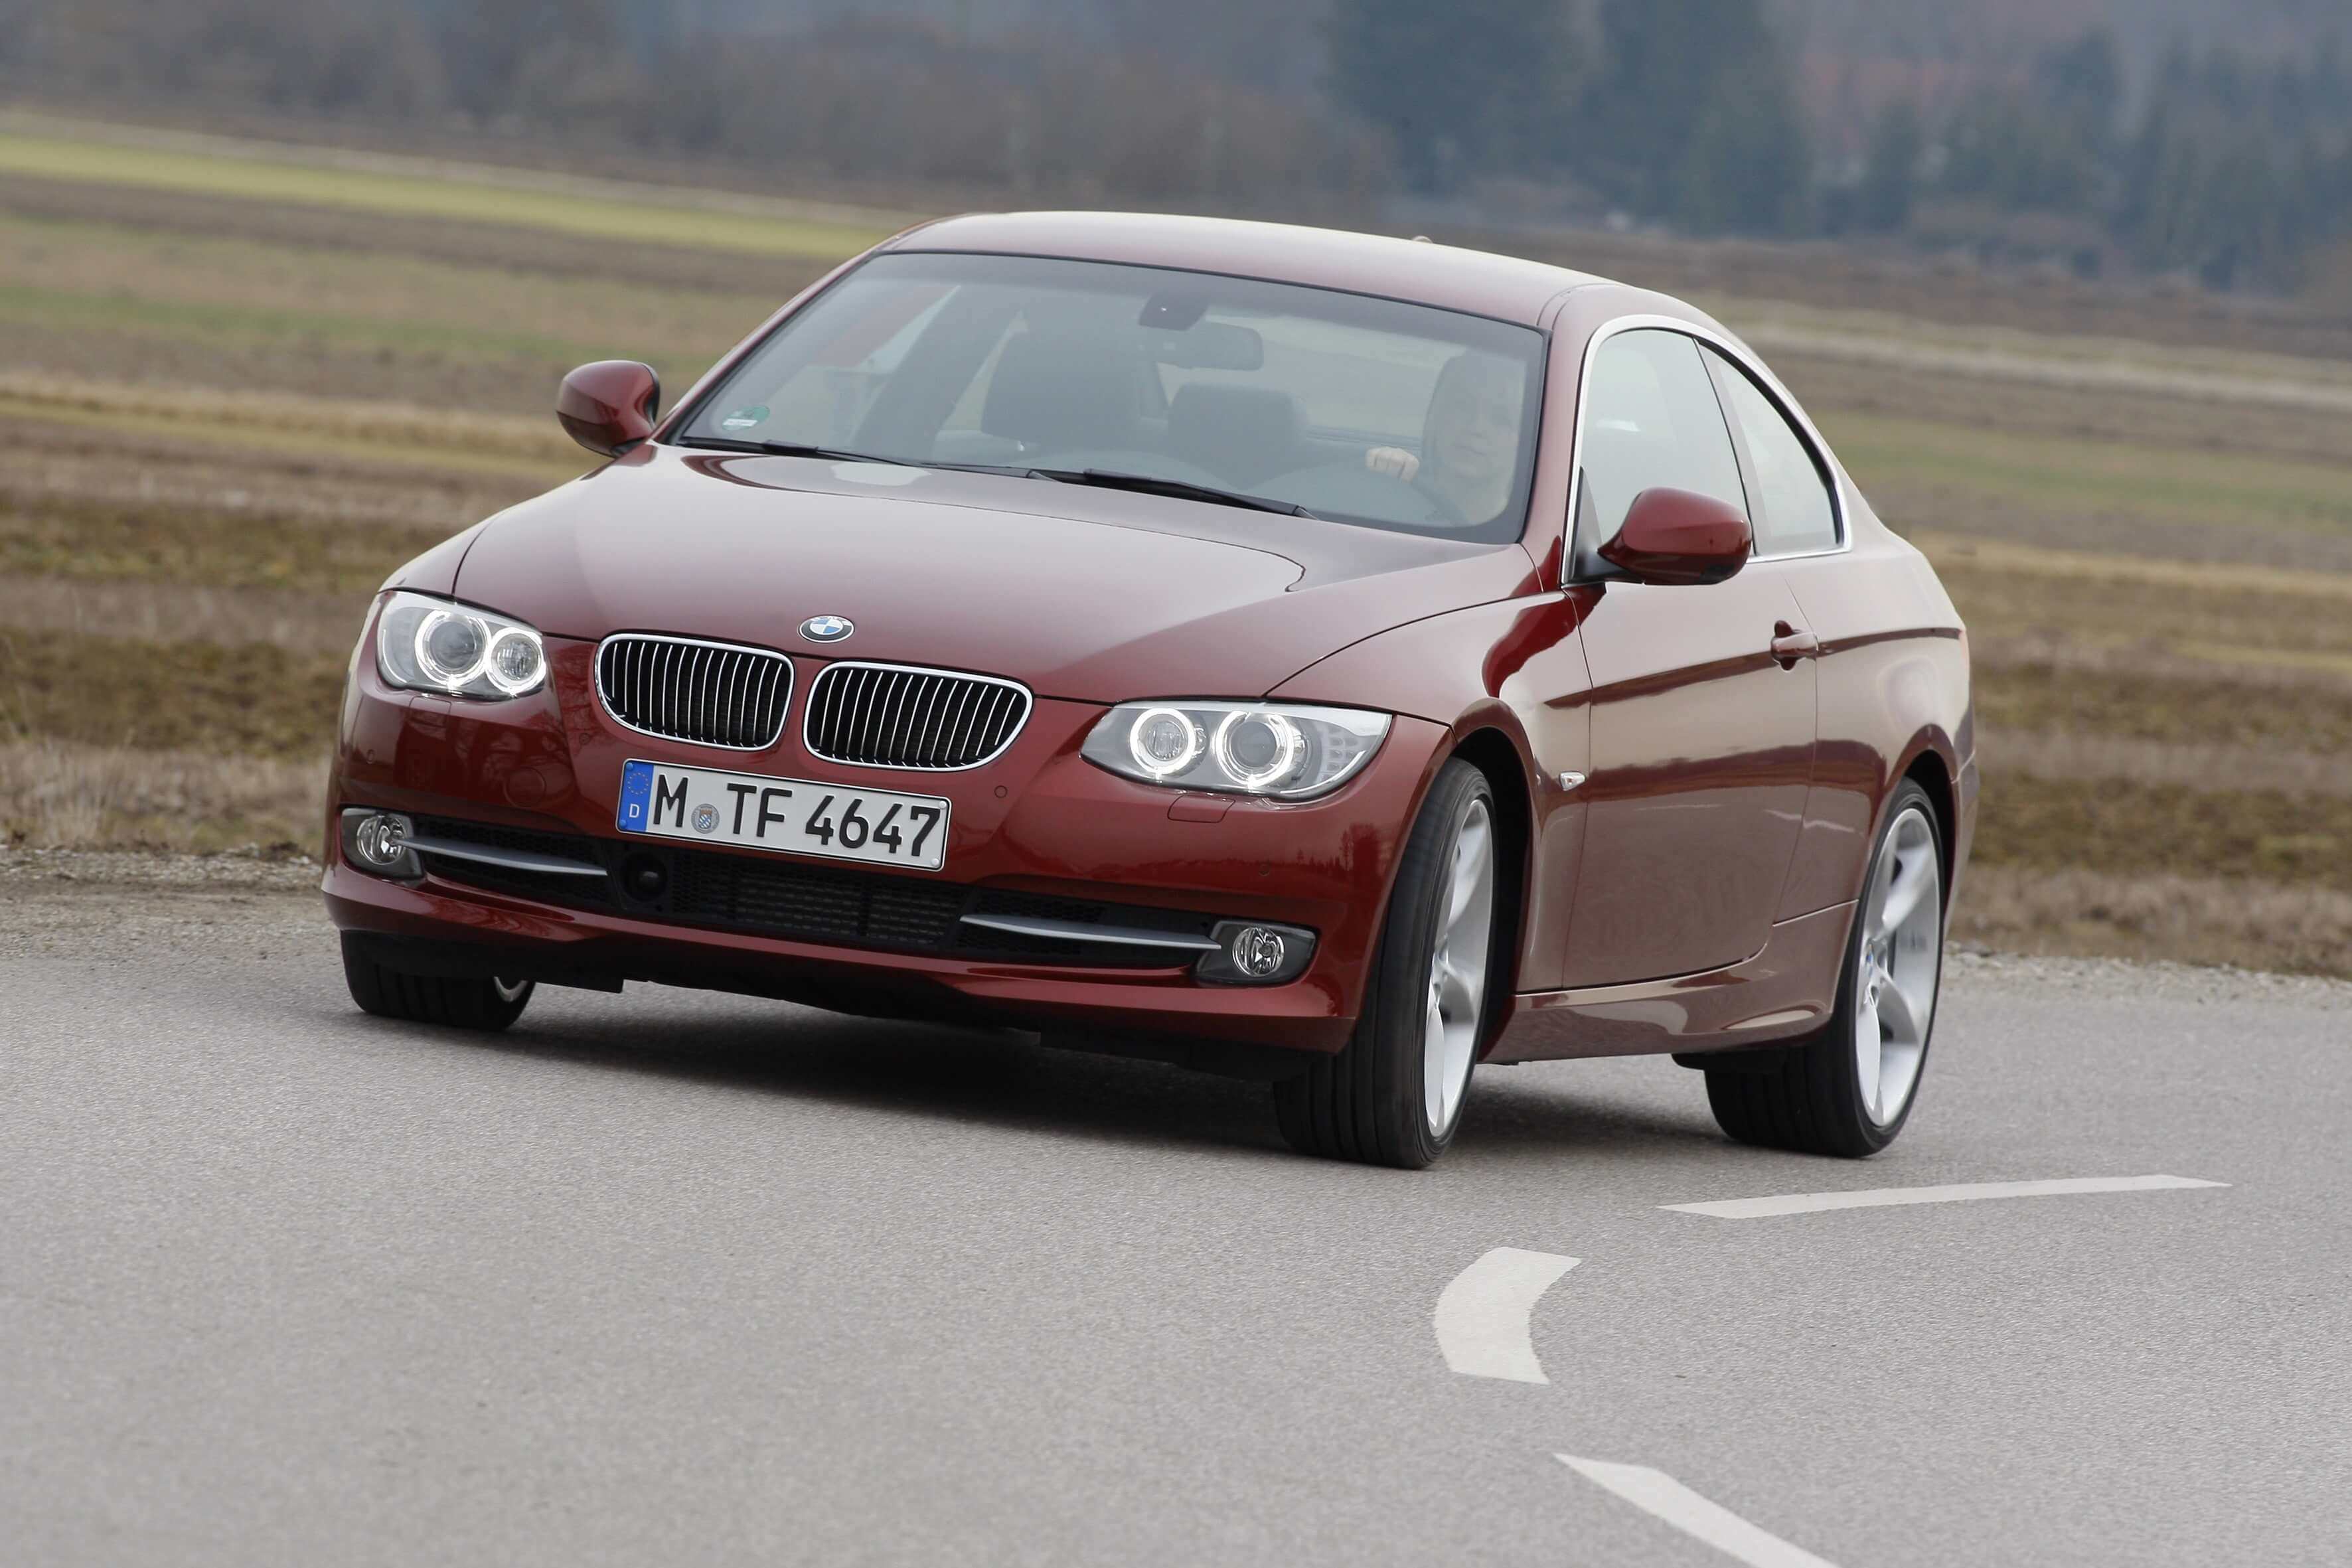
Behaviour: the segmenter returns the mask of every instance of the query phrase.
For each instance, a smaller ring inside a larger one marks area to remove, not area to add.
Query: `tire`
[[[1491,786],[1479,769],[1457,758],[1444,766],[1407,839],[1356,1032],[1345,1049],[1273,1086],[1278,1122],[1286,1141],[1304,1154],[1409,1169],[1425,1168],[1446,1149],[1457,1129],[1477,1050],[1485,1042],[1492,998],[1509,974],[1507,954],[1496,942],[1500,840]]]
[[[360,1008],[372,1016],[488,1032],[503,1031],[520,1018],[536,990],[533,981],[505,982],[495,979],[419,975],[402,973],[377,963],[347,932],[342,941],[343,965],[350,994]]]
[[[1839,977],[1837,1004],[1827,1025],[1808,1037],[1705,1070],[1709,1104],[1721,1129],[1738,1142],[1852,1159],[1874,1154],[1893,1142],[1911,1113],[1925,1067],[1940,987],[1947,875],[1937,809],[1923,789],[1907,779],[1897,788],[1874,847]],[[1898,888],[1911,900],[1891,934],[1885,930],[1884,913]],[[1876,1083],[1866,1082],[1866,1061],[1877,1064]]]

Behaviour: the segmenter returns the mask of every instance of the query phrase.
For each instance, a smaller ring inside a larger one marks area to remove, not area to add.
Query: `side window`
[[[1759,554],[1790,553],[1832,549],[1838,543],[1838,529],[1831,483],[1804,438],[1768,395],[1735,363],[1710,350],[1758,486],[1757,549]]]
[[[1637,495],[1651,488],[1668,487],[1715,496],[1746,510],[1747,500],[1722,409],[1695,339],[1664,330],[1634,330],[1607,339],[1595,355],[1585,405],[1580,510],[1583,549],[1593,550],[1615,535]]]

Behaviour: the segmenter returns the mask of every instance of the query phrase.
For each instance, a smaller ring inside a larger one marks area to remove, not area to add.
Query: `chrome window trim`
[[[593,662],[594,682],[600,703],[606,716],[614,722],[633,732],[674,744],[687,744],[747,753],[769,751],[781,740],[788,721],[795,676],[792,657],[777,649],[719,640],[667,634],[621,632],[609,635],[598,642]],[[741,745],[697,739],[644,728],[623,717],[605,689],[604,661],[606,647],[620,642],[656,643],[687,649],[715,649],[743,653],[775,661],[782,668],[778,717],[773,731],[761,742]]]
[[[903,773],[941,773],[971,771],[990,764],[1009,751],[1024,731],[1034,711],[1036,700],[1033,689],[1017,680],[963,670],[919,666],[891,661],[831,660],[812,679],[810,699],[803,705],[802,746],[811,757],[833,765]],[[972,763],[952,766],[925,767],[857,762],[835,757],[815,749],[809,727],[815,708],[818,687],[832,670],[856,668],[927,675],[997,686],[1014,690],[1024,701],[1021,715],[999,747]]]
[[[1570,451],[1570,486],[1565,523],[1564,581],[1577,581],[1572,575],[1584,481],[1583,455],[1591,375],[1599,350],[1609,340],[1623,332],[1648,330],[1672,331],[1712,348],[1752,377],[1788,418],[1832,481],[1830,488],[1839,539],[1836,545],[1824,549],[1750,555],[1750,563],[1819,558],[1851,552],[1853,541],[1848,490],[1853,482],[1805,412],[1780,380],[1749,351],[1723,333],[1681,318],[1650,313],[1638,313],[1612,318],[1595,330],[1584,347],[1579,375]],[[1738,440],[1726,416],[1727,437]]]

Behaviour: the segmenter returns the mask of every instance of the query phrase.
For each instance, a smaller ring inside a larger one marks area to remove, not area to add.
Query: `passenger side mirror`
[[[583,364],[565,375],[558,391],[557,416],[565,431],[581,446],[601,456],[615,458],[646,438],[654,428],[659,396],[659,379],[651,367],[637,362],[614,360]]]
[[[1657,584],[1705,584],[1721,582],[1738,573],[1750,557],[1753,534],[1742,510],[1722,500],[1682,489],[1658,486],[1637,495],[1616,535],[1598,549],[1601,558],[1643,583]]]

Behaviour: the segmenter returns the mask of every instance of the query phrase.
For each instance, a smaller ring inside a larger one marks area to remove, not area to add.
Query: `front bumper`
[[[387,963],[422,972],[486,973],[607,988],[630,978],[779,996],[855,1012],[993,1021],[1066,1034],[1207,1038],[1324,1052],[1339,1050],[1351,1033],[1402,837],[1440,756],[1441,727],[1401,717],[1374,761],[1332,797],[1303,804],[1184,795],[1118,778],[1081,760],[1076,750],[1102,707],[1041,698],[1013,746],[984,767],[953,773],[840,767],[806,752],[794,721],[775,745],[755,753],[665,741],[622,728],[593,690],[593,644],[549,637],[549,687],[509,703],[477,703],[388,689],[366,657],[354,658],[330,794],[324,891],[331,919]],[[1150,909],[1160,917],[1264,921],[1315,931],[1315,955],[1295,980],[1261,987],[1204,984],[1183,959],[1095,963],[1046,944],[1032,955],[939,943],[898,920],[852,921],[853,936],[816,939],[712,916],[710,907],[574,893],[433,863],[416,882],[389,881],[347,864],[334,824],[343,807],[372,806],[570,844],[610,864],[649,847],[614,826],[622,765],[632,757],[947,796],[953,804],[943,871],[907,872],[716,847],[683,850],[730,877],[770,885],[878,890],[888,909],[999,907],[1024,899]],[[823,661],[795,658],[796,705]]]

